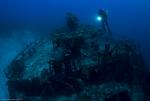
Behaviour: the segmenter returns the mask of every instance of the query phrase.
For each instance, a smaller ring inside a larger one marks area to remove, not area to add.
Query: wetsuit
[[[106,11],[102,10],[101,8],[98,13],[100,17],[101,15],[102,19],[102,27],[104,31],[108,31],[109,34],[111,34],[111,33],[108,22],[108,17]]]

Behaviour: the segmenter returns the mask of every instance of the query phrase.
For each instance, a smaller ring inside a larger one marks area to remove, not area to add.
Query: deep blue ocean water
[[[8,64],[15,56],[25,45],[39,37],[39,36],[44,35],[64,25],[65,19],[65,15],[67,12],[71,12],[75,14],[79,17],[81,23],[91,24],[93,25],[97,25],[96,17],[98,9],[101,8],[107,10],[109,16],[109,20],[111,31],[112,29],[113,36],[120,38],[126,38],[133,39],[138,45],[141,49],[143,53],[146,62],[149,67],[150,63],[150,8],[150,1],[146,0],[0,0],[0,73],[0,98],[7,98],[7,93],[5,83],[5,78],[2,72],[3,70]]]

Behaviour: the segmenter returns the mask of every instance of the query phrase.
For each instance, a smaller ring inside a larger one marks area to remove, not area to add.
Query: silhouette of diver
[[[110,34],[112,34],[109,27],[108,20],[108,16],[106,11],[102,9],[99,9],[98,14],[102,19],[101,22],[102,20],[102,28],[106,33],[106,31]]]

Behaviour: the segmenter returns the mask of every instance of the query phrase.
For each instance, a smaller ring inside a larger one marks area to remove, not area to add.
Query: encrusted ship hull
[[[110,36],[104,34],[104,32],[92,26],[81,26],[75,31],[58,31],[54,33],[47,37],[28,45],[10,64],[5,72],[8,79],[7,86],[8,84],[9,98],[12,99],[21,99],[25,101],[149,101],[150,99],[150,86],[149,88],[150,80],[150,75],[145,66],[141,54],[132,41],[126,40],[121,40],[119,41],[114,39]]]

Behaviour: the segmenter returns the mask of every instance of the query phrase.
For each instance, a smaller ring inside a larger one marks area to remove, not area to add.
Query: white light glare
[[[97,18],[98,21],[101,21],[102,19],[101,15],[100,17],[99,15]]]

